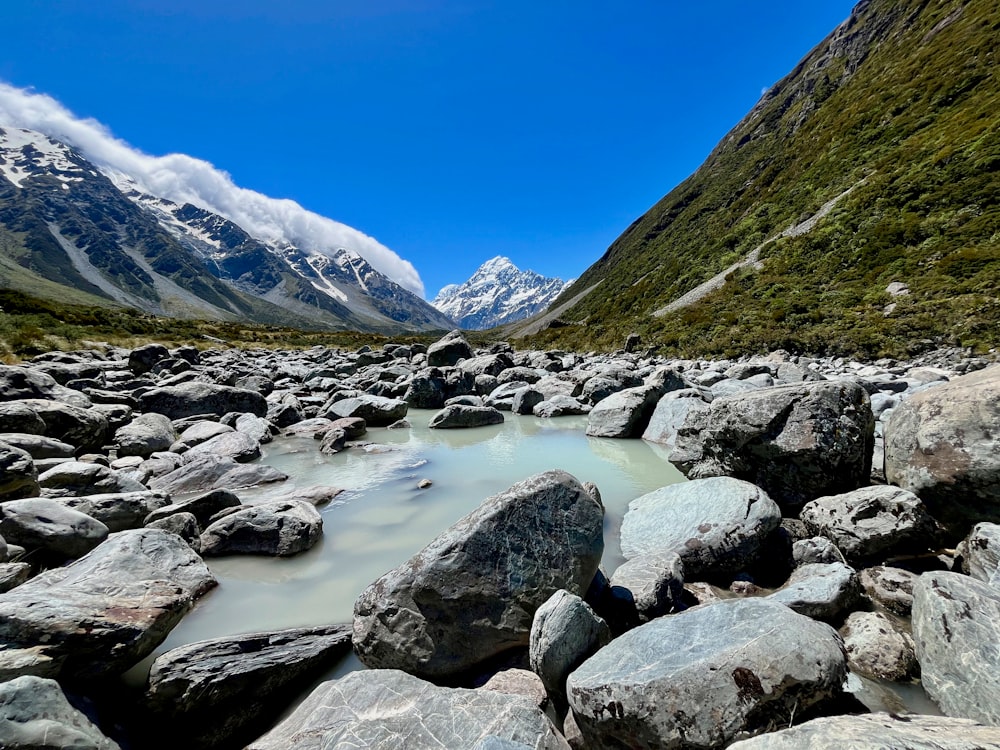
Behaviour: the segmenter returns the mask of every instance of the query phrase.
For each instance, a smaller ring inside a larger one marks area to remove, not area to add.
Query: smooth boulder
[[[460,330],[454,330],[447,334],[439,340],[428,347],[427,352],[427,364],[431,367],[447,367],[456,365],[460,360],[472,358],[473,354],[470,346]]]
[[[492,407],[482,406],[473,406],[458,404],[451,404],[433,416],[427,427],[434,429],[445,429],[468,428],[500,424],[504,422],[504,418],[502,412]]]
[[[108,527],[85,513],[67,507],[54,500],[45,498],[32,498],[0,503],[0,534],[7,542],[19,545],[30,550],[38,550],[47,558],[69,559],[83,556],[105,540],[109,533]]]
[[[321,750],[336,748],[364,748],[368,750],[432,750],[468,748],[472,750],[509,750],[524,748],[535,750],[569,750],[569,745],[553,728],[545,714],[527,699],[493,691],[439,687],[400,671],[380,670],[356,672],[318,686],[293,713],[264,736],[249,745],[247,750]]]
[[[246,412],[262,417],[267,415],[268,405],[265,397],[256,391],[197,381],[191,381],[181,384],[155,388],[142,394],[139,400],[142,412],[156,412],[166,416],[172,420],[198,415],[213,414],[220,417],[230,412]]]
[[[372,583],[355,602],[354,645],[360,659],[370,667],[400,668],[419,676],[440,677],[456,674],[509,649],[527,646],[534,613],[554,592],[563,589],[578,595],[586,591],[597,570],[603,550],[603,505],[572,476],[563,471],[551,471],[529,478],[488,499],[405,563]]]
[[[546,690],[553,695],[563,695],[566,677],[582,662],[611,640],[611,633],[607,624],[581,597],[564,590],[558,590],[536,611],[530,632],[529,657],[531,668],[540,678]]]
[[[834,629],[767,600],[753,598],[722,601],[652,621],[620,636],[583,663],[567,680],[567,694],[575,720],[589,747],[723,747],[743,733],[756,734],[840,693],[847,672],[843,644]]]
[[[89,718],[71,704],[56,681],[31,675],[24,675],[0,684],[0,746],[9,750],[60,750],[72,748],[82,750],[119,750],[119,745],[104,735]]]
[[[216,556],[236,553],[281,556],[291,556],[309,549],[321,538],[323,523],[322,516],[311,503],[301,500],[277,500],[243,507],[225,515],[209,525],[201,534],[201,553],[205,556]]]
[[[406,416],[409,406],[404,400],[364,394],[359,396],[343,399],[335,402],[330,408],[328,414],[333,417],[340,419],[347,418],[361,418],[369,426],[386,426]]]
[[[153,412],[135,416],[130,423],[115,430],[114,439],[119,456],[140,456],[147,459],[154,452],[168,450],[174,441],[175,432],[171,420],[165,415]]]

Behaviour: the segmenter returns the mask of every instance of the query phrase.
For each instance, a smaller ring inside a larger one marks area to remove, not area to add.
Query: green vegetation
[[[701,168],[636,221],[555,305],[600,280],[596,290],[561,316],[573,325],[548,329],[528,340],[532,345],[582,349],[620,347],[629,333],[641,333],[644,343],[679,356],[735,355],[783,348],[797,352],[865,356],[906,356],[931,347],[956,345],[985,349],[998,344],[1000,330],[1000,67],[994,57],[1000,24],[1000,6],[994,3],[875,0],[857,11],[851,26],[825,40],[724,139]],[[763,244],[761,268],[736,271],[722,287],[693,305],[658,318],[651,314]],[[797,237],[778,236],[851,187],[856,185],[812,231]],[[906,283],[911,294],[892,298],[885,290],[890,282]]]

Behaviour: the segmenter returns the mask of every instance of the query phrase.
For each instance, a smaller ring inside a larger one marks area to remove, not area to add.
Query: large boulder
[[[435,369],[428,369],[417,373],[411,380],[402,398],[413,408],[430,409],[438,409],[442,407],[446,397],[447,383],[440,371]]]
[[[18,415],[17,423],[28,416],[23,413],[25,409],[32,413],[40,421],[44,428],[38,433],[74,445],[79,453],[99,451],[107,441],[109,428],[107,417],[96,409],[83,408],[59,401],[42,399],[28,399],[0,404],[0,425],[4,424],[2,413],[9,410]],[[2,431],[35,432],[35,429],[18,429],[12,425],[4,426]]]
[[[219,434],[189,449],[188,455],[211,454],[231,458],[239,463],[247,463],[261,457],[260,444],[259,440],[246,433],[234,430]]]
[[[844,380],[767,387],[732,396],[716,398],[707,410],[691,409],[677,434],[668,457],[689,479],[731,475],[746,480],[762,488],[783,507],[796,507],[816,497],[850,491],[868,483],[874,446],[874,421],[867,392],[859,385]]]
[[[208,526],[211,518],[222,511],[232,508],[237,508],[241,506],[240,498],[230,490],[224,489],[215,489],[157,509],[151,512],[144,520],[146,524],[161,520],[175,514],[184,513],[191,513],[200,524]]]
[[[711,408],[700,389],[686,388],[667,393],[658,401],[647,426],[642,435],[642,439],[664,445],[669,450],[673,450],[678,432],[692,411],[707,411]]]
[[[147,489],[144,485],[124,472],[115,471],[101,464],[81,461],[68,461],[56,465],[40,474],[38,480],[44,495],[52,497],[64,497],[106,493],[122,493],[141,492]]]
[[[431,418],[428,427],[435,429],[446,429],[475,427],[501,424],[505,421],[502,412],[492,407],[484,406],[471,406],[456,403],[447,406]]]
[[[167,493],[146,490],[137,492],[97,494],[54,499],[60,504],[98,520],[106,526],[110,533],[143,526],[146,518],[152,513],[171,504]]]
[[[564,590],[558,590],[536,612],[530,633],[529,659],[532,670],[539,676],[547,691],[554,695],[563,695],[566,678],[576,667],[611,640],[611,632],[607,624],[581,597]]]
[[[90,404],[89,399],[83,394],[61,385],[50,375],[32,367],[0,365],[0,402],[27,399],[35,399],[58,400],[82,408],[87,408]]]
[[[538,607],[560,588],[579,595],[586,591],[597,570],[603,550],[603,505],[572,476],[563,471],[551,471],[529,478],[488,499],[405,563],[379,578],[362,593],[355,604],[354,645],[361,660],[370,667],[393,667],[426,677],[442,677],[459,673],[508,649],[528,646],[532,620]]]
[[[963,542],[960,549],[962,556],[963,571],[974,578],[996,585],[1000,580],[1000,532],[1000,525],[984,522],[976,525]]]
[[[72,706],[56,681],[29,675],[24,675],[0,684],[0,747],[16,750],[59,750],[71,748],[82,750],[119,750],[119,745],[105,736],[82,712]]]
[[[727,477],[716,477],[669,485],[642,496],[630,502],[621,527],[622,554],[628,559],[650,554],[671,552],[678,554],[683,562],[685,576],[688,580],[737,572],[755,563],[764,539],[781,524],[780,508],[759,487],[744,481]]]
[[[231,458],[208,453],[191,457],[191,460],[161,476],[157,476],[149,481],[149,488],[156,490],[161,490],[173,495],[192,492],[200,492],[217,489],[238,489],[252,487],[286,480],[289,476],[272,467],[261,464],[241,464]]]
[[[4,501],[37,496],[41,490],[38,481],[38,472],[32,457],[27,451],[4,442],[0,442],[0,501]]]
[[[657,384],[649,384],[621,390],[598,402],[589,413],[586,435],[596,437],[625,438],[641,436],[645,430],[660,398],[664,395],[665,389]]]
[[[997,647],[1000,637],[1000,591],[983,582],[961,574],[946,572],[934,572],[921,575],[913,590],[912,627],[923,687],[947,715],[972,719],[990,724],[1000,724],[1000,652]]]
[[[145,703],[156,717],[156,724],[179,728],[188,748],[210,748],[226,742],[244,744],[273,722],[288,705],[297,692],[350,651],[350,625],[335,625],[231,636],[188,644],[168,651],[157,657],[150,668]]]
[[[468,748],[474,750],[569,750],[569,745],[553,728],[545,714],[527,699],[493,691],[440,687],[396,670],[356,671],[340,679],[323,683],[287,718],[264,736],[249,745],[247,750],[323,750],[327,748],[365,748],[371,750],[437,750],[443,748]]]
[[[118,532],[88,554],[68,566],[49,570],[0,596],[0,638],[6,647],[0,651],[0,680],[21,674],[84,680],[120,674],[154,650],[199,598],[217,583],[202,560],[177,536],[160,530],[144,529]]]
[[[857,602],[861,591],[858,576],[854,569],[842,563],[813,563],[801,565],[794,570],[786,583],[779,590],[768,596],[768,599],[779,602],[799,613],[817,619],[830,621],[835,620],[844,612],[851,609]]]
[[[735,743],[729,746],[730,750],[865,750],[1000,750],[1000,727],[985,726],[969,720],[941,716],[906,714],[902,715],[879,713],[864,715],[845,715],[815,719],[800,725]]]
[[[935,539],[937,524],[927,513],[921,501],[912,493],[896,487],[881,485],[862,488],[845,494],[822,497],[808,503],[801,509],[800,516],[810,533],[825,536],[834,542],[848,560],[857,561],[870,559],[877,555],[899,554],[925,552]]]
[[[725,746],[743,732],[754,734],[791,719],[797,713],[839,694],[847,672],[842,640],[831,627],[795,613],[781,605],[758,598],[725,600],[652,621],[618,637],[575,670],[567,680],[567,692],[573,715],[589,747],[645,747],[704,748]]]
[[[884,428],[885,450],[885,474],[888,482],[913,492],[920,497],[934,517],[952,526],[956,534],[965,534],[973,524],[981,521],[1000,522],[1000,366],[993,366],[919,392],[906,399],[888,416]]]
[[[134,417],[130,423],[117,429],[114,436],[119,456],[140,456],[147,459],[154,452],[168,450],[174,441],[175,435],[172,421],[166,416],[155,412],[151,412]]]
[[[284,501],[278,500],[243,507],[219,518],[205,529],[201,536],[201,553],[206,556],[214,556],[238,553],[280,556],[291,556],[311,548],[321,538],[323,522],[321,515],[311,503],[301,500]]]
[[[369,426],[386,426],[405,417],[408,412],[408,406],[407,401],[366,394],[337,401],[329,408],[328,415],[334,418],[362,418]]]
[[[431,367],[444,367],[456,365],[460,360],[471,358],[473,354],[471,348],[460,330],[454,330],[427,348],[427,364]]]
[[[107,538],[109,531],[107,526],[88,515],[67,507],[52,499],[40,498],[32,498],[0,503],[0,534],[7,542],[41,552],[47,559],[56,558],[62,560],[79,557],[94,549]]]
[[[913,640],[907,632],[896,627],[889,617],[879,612],[853,612],[846,620],[841,632],[845,642],[849,666],[854,673],[876,680],[902,681],[915,677],[919,670]]]
[[[135,375],[142,375],[150,372],[158,362],[170,356],[168,349],[161,344],[155,343],[151,343],[146,345],[135,348],[129,353],[128,360],[128,367]]]
[[[27,452],[35,460],[54,458],[72,458],[76,449],[70,444],[57,439],[39,434],[17,433],[0,433],[0,443],[4,443]]]
[[[220,417],[229,412],[248,412],[262,417],[267,414],[268,405],[264,396],[256,391],[197,381],[191,381],[177,385],[155,388],[140,395],[140,407],[143,412],[156,412],[164,415],[173,420],[197,415],[212,414]]]

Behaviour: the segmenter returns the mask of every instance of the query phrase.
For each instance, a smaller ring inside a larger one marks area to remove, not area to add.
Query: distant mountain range
[[[472,330],[482,330],[522,320],[542,311],[560,294],[567,284],[559,278],[548,278],[530,270],[520,270],[506,257],[498,256],[485,262],[470,279],[461,284],[453,284],[443,287],[431,304],[441,312],[457,322],[460,328]]]
[[[862,0],[848,18],[775,85],[720,142],[701,167],[636,220],[554,304],[544,317],[519,330],[537,334],[531,345],[572,349],[617,348],[634,332],[663,353],[685,356],[734,355],[778,349],[810,353],[905,357],[930,348],[954,345],[988,350],[1000,341],[1000,65],[997,56],[1000,3],[972,0]]]
[[[256,238],[231,220],[186,202],[181,204],[144,192],[130,175],[94,165],[77,150],[39,132],[0,125],[0,286],[68,302],[107,304],[112,301],[154,314],[287,325],[309,329],[352,330],[388,333],[453,329],[456,322],[380,272],[349,246],[307,251],[290,243]]]

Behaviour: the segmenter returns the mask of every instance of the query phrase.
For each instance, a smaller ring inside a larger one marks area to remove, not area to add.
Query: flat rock
[[[149,480],[149,488],[165,491],[172,495],[205,491],[215,489],[236,489],[247,488],[286,480],[289,476],[272,467],[261,464],[241,464],[230,458],[207,453],[193,457],[190,461],[167,473]]]
[[[453,525],[412,558],[371,584],[355,602],[354,645],[360,659],[368,666],[401,668],[418,675],[441,676],[457,674],[508,649],[527,646],[535,610],[560,588],[581,595],[593,580],[603,551],[603,505],[572,476],[563,471],[551,471],[529,478],[486,500],[474,511]]]
[[[109,531],[107,526],[88,515],[65,506],[54,500],[42,498],[31,498],[0,503],[0,533],[7,542],[19,545],[27,549],[40,551],[47,558],[66,559],[80,557],[96,547],[107,538]]]
[[[451,404],[433,416],[429,423],[429,428],[443,429],[462,428],[467,428],[492,425],[503,423],[504,419],[502,412],[492,407],[482,406],[471,406],[459,404]]]
[[[964,535],[973,524],[981,521],[1000,522],[1000,366],[992,366],[912,395],[891,412],[885,423],[885,471],[888,482],[913,492],[920,497],[934,517],[952,526],[956,534]]]
[[[569,745],[553,728],[544,713],[527,699],[491,691],[439,687],[397,670],[372,670],[352,673],[340,679],[323,683],[286,719],[265,735],[248,746],[247,750],[323,750],[327,748],[364,748],[372,750],[439,750],[443,748],[466,748],[482,750],[510,750],[515,747],[535,750],[568,750]]]
[[[70,444],[57,439],[38,434],[16,433],[1,433],[0,438],[0,443],[5,443],[25,451],[34,459],[63,458],[73,458],[76,449]]]
[[[761,488],[742,480],[726,477],[714,477],[669,485],[630,502],[621,526],[621,543],[623,555],[628,559],[648,554],[670,552],[678,554],[683,562],[686,579],[693,580],[700,576],[725,574],[742,570],[755,561],[763,541],[781,523],[781,511]]]
[[[919,498],[911,492],[892,486],[881,485],[862,488],[844,494],[822,497],[808,503],[802,508],[799,516],[811,533],[829,537],[850,561],[861,561],[878,556],[926,552],[934,541],[937,533],[937,525],[927,512]]]
[[[58,464],[40,474],[38,480],[44,494],[49,497],[66,497],[110,493],[129,493],[146,491],[146,486],[124,473],[113,470],[101,464],[84,461],[71,461]]]
[[[84,680],[120,674],[154,650],[200,596],[216,584],[216,580],[200,558],[178,536],[159,530],[144,529],[118,532],[87,555],[65,567],[49,570],[0,596],[0,637],[5,645],[0,651],[0,680],[21,674],[43,672],[45,676]]]
[[[327,413],[337,418],[363,418],[368,426],[386,426],[406,416],[409,406],[404,400],[364,394],[359,396],[335,401]]]
[[[840,614],[854,606],[860,595],[860,586],[857,574],[853,568],[841,563],[815,563],[798,566],[783,587],[766,598],[770,600],[782,603],[796,612],[819,620],[832,620],[837,618]]]
[[[350,625],[335,625],[231,636],[188,644],[168,651],[157,657],[150,669],[145,702],[160,722],[182,727],[186,747],[205,748],[226,742],[249,741],[274,721],[303,687],[351,650]]]
[[[837,750],[1000,750],[1000,727],[984,726],[973,721],[940,716],[879,714],[847,715],[815,719],[801,725],[735,743],[729,746],[729,750]]]
[[[140,395],[140,407],[143,412],[156,412],[164,415],[173,420],[198,415],[213,414],[220,417],[229,412],[242,412],[251,413],[262,417],[267,415],[268,405],[263,395],[256,391],[197,381],[192,381],[177,385],[155,388]]]
[[[222,517],[208,526],[201,535],[201,553],[206,556],[214,556],[238,553],[283,556],[295,555],[313,547],[322,534],[323,518],[311,503],[299,500],[286,501],[278,500],[243,507]]]
[[[170,498],[166,493],[148,490],[138,492],[97,494],[75,497],[57,498],[53,501],[89,516],[101,522],[112,532],[141,527],[149,514],[170,504]]]
[[[1000,654],[996,646],[1000,639],[1000,592],[987,584],[965,575],[947,572],[934,572],[921,575],[914,587],[912,618],[913,635],[924,688],[946,715],[972,719],[990,724],[1000,724]]]
[[[50,679],[27,675],[0,683],[0,747],[16,750],[61,750],[65,748],[77,748],[81,750],[119,750],[119,745],[105,736],[85,715],[70,704],[58,683]]]
[[[757,733],[839,693],[847,673],[842,641],[833,629],[768,600],[751,598],[722,601],[651,621],[618,637],[570,674],[566,691],[575,720],[589,747],[723,747],[744,732]]]
[[[762,488],[781,506],[794,508],[817,497],[850,491],[868,483],[874,446],[874,421],[867,392],[860,386],[846,380],[776,386],[714,399],[707,410],[691,410],[678,431],[668,458],[690,479],[718,476],[729,476],[746,480]]]

